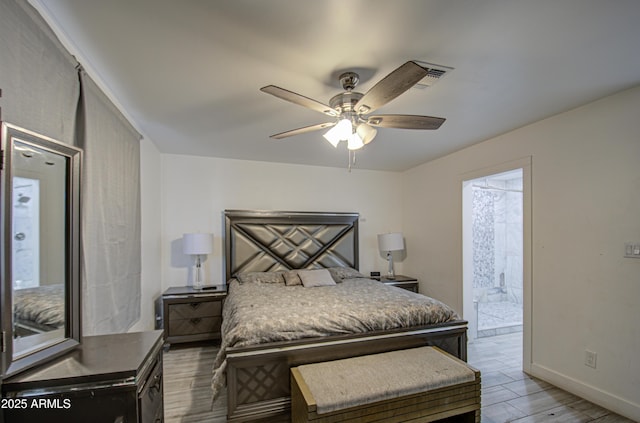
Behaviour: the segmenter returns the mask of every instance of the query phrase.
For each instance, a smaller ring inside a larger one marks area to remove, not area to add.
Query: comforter
[[[223,311],[222,338],[221,347],[214,365],[214,393],[222,384],[222,375],[225,367],[224,359],[227,348],[252,346],[266,343],[336,335],[353,334],[429,325],[459,320],[459,316],[452,308],[435,299],[364,278],[345,280],[335,285],[307,288],[301,285],[293,286],[270,283],[240,283],[234,280],[230,281]]]
[[[49,330],[64,326],[65,319],[64,284],[56,284],[54,285],[45,285],[38,287],[15,290],[13,301],[13,311],[15,321],[23,324],[28,327],[32,327],[41,330]]]

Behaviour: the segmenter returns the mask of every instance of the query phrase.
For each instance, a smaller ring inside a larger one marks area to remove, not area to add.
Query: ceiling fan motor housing
[[[355,106],[359,100],[363,97],[362,93],[351,91],[346,91],[348,92],[341,93],[332,97],[329,103],[330,107],[338,111],[339,113],[350,112],[354,111]]]

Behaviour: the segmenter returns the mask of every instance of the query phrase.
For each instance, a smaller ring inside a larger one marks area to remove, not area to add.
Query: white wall
[[[490,140],[412,169],[403,175],[403,217],[407,246],[406,272],[420,277],[422,291],[462,309],[462,214],[461,175],[528,156],[532,157],[533,299],[532,331],[533,335],[532,373],[635,420],[640,420],[640,361],[636,358],[640,347],[640,260],[623,258],[625,242],[640,240],[640,87],[636,87]],[[586,367],[584,363],[585,348],[598,353],[597,369]]]
[[[160,245],[162,250],[162,290],[172,286],[182,286],[191,284],[190,263],[180,250],[182,234],[188,232],[212,232],[214,236],[214,250],[203,265],[206,284],[223,284],[223,210],[230,209],[305,211],[335,211],[360,213],[360,270],[366,274],[373,270],[386,270],[386,259],[377,249],[377,233],[402,230],[401,196],[400,183],[402,177],[401,173],[359,170],[355,169],[350,173],[343,169],[176,155],[162,155],[162,203],[161,207],[162,221]],[[401,261],[396,267],[399,274],[402,269]]]

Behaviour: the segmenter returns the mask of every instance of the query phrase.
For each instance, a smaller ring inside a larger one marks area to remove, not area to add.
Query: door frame
[[[460,185],[463,197],[462,208],[462,252],[461,257],[462,269],[462,292],[463,318],[467,319],[470,313],[475,313],[475,308],[473,304],[473,291],[465,286],[472,280],[472,270],[464,258],[470,258],[470,252],[465,242],[465,236],[471,229],[465,227],[465,215],[466,211],[464,196],[466,186],[472,180],[518,169],[522,169],[523,187],[523,358],[523,371],[530,373],[532,361],[533,300],[532,255],[532,157],[528,156],[523,158],[501,163],[469,172],[460,175]]]

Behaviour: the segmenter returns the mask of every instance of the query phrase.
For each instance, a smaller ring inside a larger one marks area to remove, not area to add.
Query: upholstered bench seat
[[[462,361],[435,347],[416,348],[299,366],[291,369],[292,411],[293,422],[428,422],[459,415],[461,421],[480,422],[480,373]]]

